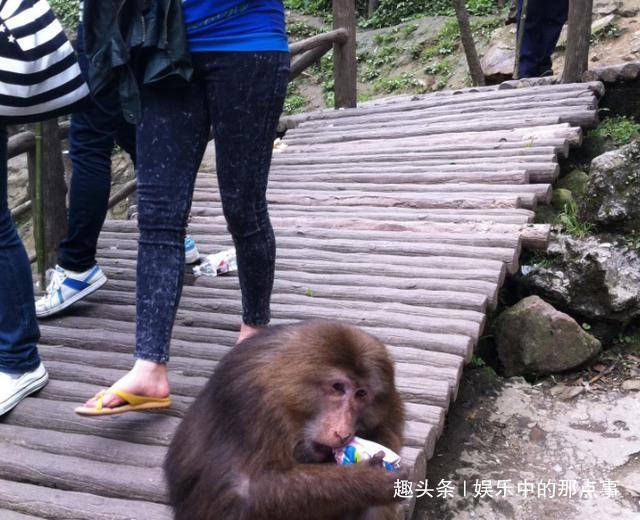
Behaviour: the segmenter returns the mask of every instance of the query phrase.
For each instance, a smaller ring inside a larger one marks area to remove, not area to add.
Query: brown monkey
[[[176,520],[343,520],[392,518],[395,480],[407,478],[407,470],[386,471],[377,457],[364,464],[340,466],[333,459],[332,449],[344,446],[355,435],[377,442],[395,451],[400,451],[404,417],[403,407],[394,383],[394,369],[383,344],[356,327],[329,321],[311,321],[287,326],[273,326],[239,344],[221,360],[210,380],[189,410],[172,442],[164,464]]]

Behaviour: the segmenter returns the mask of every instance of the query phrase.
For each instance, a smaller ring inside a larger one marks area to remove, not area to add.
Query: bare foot
[[[236,345],[248,338],[254,335],[267,327],[266,325],[262,326],[255,326],[247,325],[243,323],[241,327],[239,336],[236,342]]]
[[[142,396],[163,398],[169,396],[169,385],[166,364],[157,364],[149,361],[141,360],[137,360],[131,370],[114,384],[111,388]],[[103,408],[113,408],[126,403],[121,397],[112,393],[107,393],[103,398]],[[85,407],[92,408],[96,408],[97,397],[93,397],[85,403]]]

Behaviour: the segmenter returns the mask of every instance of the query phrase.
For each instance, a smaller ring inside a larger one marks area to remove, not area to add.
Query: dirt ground
[[[640,520],[640,392],[625,389],[614,384],[596,390],[588,386],[580,395],[567,399],[564,385],[551,378],[533,385],[520,378],[502,379],[488,367],[466,369],[458,398],[449,413],[446,429],[428,466],[428,488],[434,489],[432,498],[424,496],[418,500],[414,520],[550,520],[597,519]],[[437,497],[439,487],[444,490],[442,481],[451,481],[457,489],[452,498]],[[466,498],[461,492],[466,481]],[[574,374],[564,379],[576,380]],[[537,489],[540,481],[546,484]],[[510,479],[510,483],[497,483]]]

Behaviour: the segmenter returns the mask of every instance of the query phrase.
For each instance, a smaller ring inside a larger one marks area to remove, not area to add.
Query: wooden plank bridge
[[[549,229],[531,224],[535,205],[548,202],[559,167],[556,159],[581,142],[581,128],[596,123],[600,82],[523,88],[491,87],[385,99],[356,109],[320,112],[289,118],[284,148],[274,155],[269,194],[271,213],[279,247],[273,306],[274,324],[313,317],[342,319],[363,327],[386,343],[397,365],[397,382],[406,402],[408,419],[403,456],[413,467],[415,480],[423,479],[450,404],[455,399],[463,367],[470,359],[505,276],[517,270],[521,246],[544,249]],[[34,518],[104,520],[170,520],[161,466],[164,453],[180,418],[221,357],[232,347],[238,334],[241,306],[236,276],[187,278],[173,336],[170,370],[175,406],[164,413],[133,413],[107,418],[84,418],[74,415],[73,407],[120,377],[132,364],[135,318],[136,221],[107,221],[99,243],[99,261],[110,280],[106,287],[62,316],[42,322],[41,354],[52,376],[49,385],[0,420],[0,519]],[[221,211],[214,172],[204,171],[197,181],[190,228],[202,253],[215,252],[232,246]],[[410,517],[412,501],[401,515]]]

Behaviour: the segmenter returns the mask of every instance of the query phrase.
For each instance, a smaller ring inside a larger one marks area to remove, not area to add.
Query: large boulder
[[[481,66],[487,83],[491,84],[495,84],[512,79],[514,70],[515,56],[515,50],[512,44],[508,44],[500,42],[491,46],[484,54],[481,60]]]
[[[573,369],[588,361],[601,351],[601,345],[598,340],[583,330],[573,318],[557,310],[537,296],[530,296],[503,312],[498,318],[495,325],[495,334],[499,356],[506,376],[525,375],[546,375]]]
[[[607,152],[595,158],[591,164],[590,174],[581,213],[583,218],[592,222],[604,229],[615,227],[616,231],[625,230],[640,230],[640,143],[636,141],[617,150]]]
[[[640,258],[636,252],[625,247],[602,241],[594,237],[579,239],[559,234],[549,243],[548,256],[550,261],[530,268],[520,280],[520,285],[527,294],[537,294],[557,307],[571,314],[583,317],[586,321],[597,320],[618,325],[625,325],[640,315]]]

